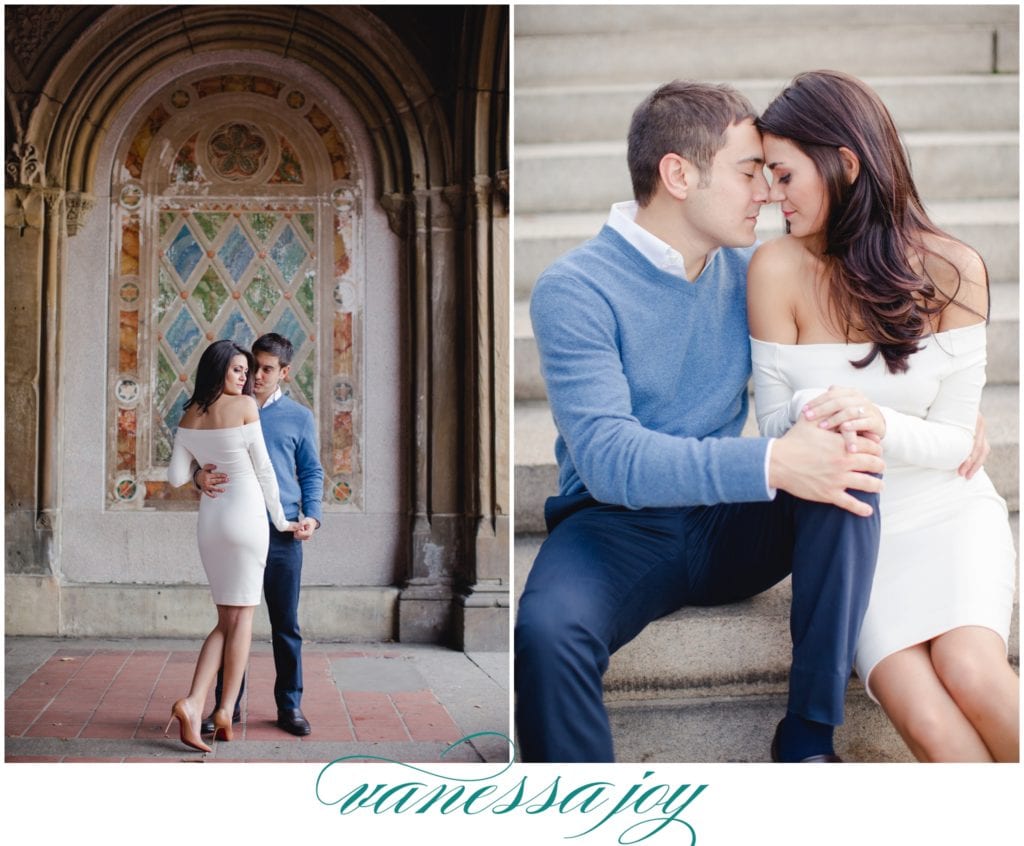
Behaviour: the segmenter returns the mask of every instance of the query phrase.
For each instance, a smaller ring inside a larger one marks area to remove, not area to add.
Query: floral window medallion
[[[221,178],[233,181],[240,181],[252,178],[262,168],[269,154],[269,147],[265,139],[255,126],[237,122],[220,127],[211,135],[207,148],[208,158]]]

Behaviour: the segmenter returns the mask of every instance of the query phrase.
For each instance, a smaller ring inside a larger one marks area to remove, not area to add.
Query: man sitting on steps
[[[681,607],[731,603],[760,593],[793,573],[792,656],[787,710],[771,746],[774,761],[834,762],[833,729],[843,721],[844,695],[870,589],[879,537],[878,499],[884,467],[878,443],[861,438],[850,451],[841,436],[803,420],[778,440],[739,437],[747,416],[750,355],[745,299],[746,269],[754,248],[756,219],[768,196],[761,144],[750,103],[728,87],[674,82],[657,89],[635,110],[629,134],[628,159],[636,202],[615,204],[600,234],[544,270],[532,293],[531,314],[550,404],[558,431],[559,494],[546,501],[545,516],[549,532],[530,573],[518,610],[515,634],[516,720],[522,760],[537,762],[613,762],[612,736],[602,697],[602,678],[612,653],[636,636],[648,623]]]

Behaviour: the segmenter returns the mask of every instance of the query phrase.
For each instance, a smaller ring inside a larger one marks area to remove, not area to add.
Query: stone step
[[[517,144],[515,149],[516,215],[606,210],[613,203],[633,196],[626,163],[626,144],[624,140],[553,144]],[[991,131],[987,132],[908,132],[902,135],[910,156],[916,185],[920,194],[930,203],[947,200],[1009,199],[1017,195],[1019,141],[1016,131]]]
[[[711,608],[684,608],[648,625],[639,636],[613,655],[605,680],[606,699],[611,702],[711,697],[739,697],[783,692],[788,675],[791,645],[788,624],[792,593],[788,578],[765,593],[742,602]],[[517,534],[514,554],[516,607],[543,536]],[[1009,653],[1012,662],[1019,667],[1019,588],[1012,616]],[[1019,528],[1019,514],[1011,515],[1011,528],[1016,539]]]
[[[1016,131],[1019,113],[1019,77],[1014,75],[894,77],[869,77],[864,80],[877,92],[892,114],[900,131]],[[568,143],[601,140],[614,141],[626,138],[632,112],[641,101],[664,80],[655,78],[636,84],[519,87],[516,92],[515,144]],[[762,112],[787,83],[789,79],[717,79],[708,81],[728,83],[748,97],[757,111]]]
[[[1019,374],[1019,286],[1011,283],[994,283],[991,287],[991,320],[988,330],[988,354],[987,381],[989,385],[1018,383]],[[517,400],[546,400],[546,390],[540,373],[539,356],[530,318],[528,302],[519,300],[514,305],[514,326],[515,396]]]
[[[521,5],[516,7],[515,32],[517,38],[534,35],[636,32],[667,30],[677,31],[711,27],[787,27],[810,23],[849,27],[860,26],[878,26],[881,15],[888,24],[919,24],[926,19],[931,24],[982,24],[1014,26],[1018,20],[1016,7],[993,5],[901,5],[887,6],[882,14],[876,5],[697,5],[690,7],[675,5],[638,5],[588,5],[583,13],[577,5]]]
[[[785,713],[787,700],[784,684],[780,683],[774,693],[763,692],[746,696],[716,696],[710,697],[674,695],[656,699],[630,699],[614,695],[606,699],[617,762],[669,763],[682,762],[741,763],[770,761],[770,747],[777,723]],[[912,754],[877,705],[870,700],[859,683],[854,680],[846,696],[845,722],[835,733],[835,749],[848,762],[894,763],[915,761]]]
[[[933,202],[926,204],[929,214],[937,225],[976,249],[985,260],[992,282],[1016,282],[1019,274],[1019,202],[1015,199],[998,200]],[[591,212],[538,214],[517,214],[515,237],[515,298],[524,300],[529,298],[534,282],[541,272],[557,258],[596,234],[607,219],[608,211],[606,207]],[[757,230],[760,240],[768,240],[782,234],[782,223],[777,208],[769,207],[762,211]]]
[[[546,498],[557,491],[557,468],[554,458],[555,427],[547,403],[516,401],[514,417],[515,483],[515,531],[519,533],[544,532],[543,507]],[[1019,386],[1015,384],[986,386],[980,408],[986,421],[987,437],[993,450],[986,464],[986,470],[996,488],[1005,499],[1011,512],[1019,511],[1018,456]],[[751,415],[744,430],[745,435],[756,434],[756,423]]]
[[[660,26],[653,21],[638,32],[616,27],[607,31],[527,35],[516,30],[515,84],[517,88],[540,84],[624,83],[681,78],[788,78],[809,68],[834,68],[861,76],[903,76],[973,74],[1017,71],[1018,63],[1017,18],[1007,23],[935,23],[875,21],[856,25],[802,19],[782,28],[772,26],[769,36],[763,27],[707,24],[681,16]],[[633,8],[627,14],[649,21]]]

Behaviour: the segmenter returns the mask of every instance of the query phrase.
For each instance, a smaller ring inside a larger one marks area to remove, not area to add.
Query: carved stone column
[[[474,202],[470,234],[473,240],[472,297],[475,312],[469,353],[474,357],[475,380],[470,393],[474,420],[475,507],[473,511],[474,549],[472,565],[459,596],[457,627],[461,649],[493,651],[508,649],[509,600],[509,497],[508,454],[509,389],[507,216],[491,178],[481,174],[474,178]]]
[[[69,237],[76,235],[80,228],[84,226],[89,214],[95,205],[95,198],[86,194],[69,192],[65,195],[66,229]]]
[[[57,373],[57,300],[63,192],[38,185],[9,188],[5,193],[5,359],[5,447],[8,458],[5,471],[6,504],[5,523],[5,548],[8,573],[52,575],[55,568],[54,547],[57,464],[55,427],[59,418],[56,405]]]
[[[460,212],[458,198],[437,188],[414,191],[413,229],[409,246],[413,287],[411,323],[413,333],[412,378],[415,443],[412,544],[409,576],[400,594],[399,635],[402,642],[442,642],[451,641],[453,581],[464,555],[465,519],[460,493],[462,478],[461,420],[462,374],[458,307],[459,273],[456,245],[457,218]]]

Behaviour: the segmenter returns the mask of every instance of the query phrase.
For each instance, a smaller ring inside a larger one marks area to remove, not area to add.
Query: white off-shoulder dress
[[[791,427],[805,404],[832,385],[857,388],[881,409],[887,425],[884,439],[885,487],[880,499],[881,535],[879,554],[871,595],[855,657],[855,668],[871,696],[870,671],[886,656],[968,624],[993,629],[1007,642],[1014,597],[1015,552],[1005,504],[982,469],[968,482],[956,470],[970,452],[985,377],[986,327],[980,323],[931,335],[922,341],[922,349],[910,357],[907,373],[889,374],[881,354],[866,368],[854,368],[850,362],[863,358],[871,349],[870,343],[785,345],[751,339],[756,409],[761,434],[778,437]]]
[[[280,501],[277,480],[264,441],[259,420],[239,427],[214,429],[177,428],[168,473],[169,484],[178,486],[190,480],[193,460],[200,465],[212,464],[228,476],[229,482],[215,498],[201,496],[197,532],[200,555],[215,604],[244,606],[259,605],[269,541],[268,512],[275,526],[283,532],[289,526]]]

